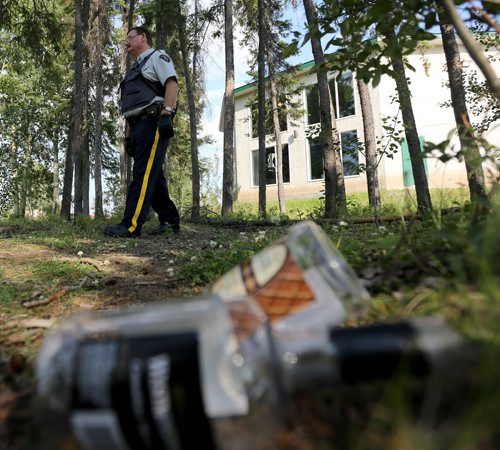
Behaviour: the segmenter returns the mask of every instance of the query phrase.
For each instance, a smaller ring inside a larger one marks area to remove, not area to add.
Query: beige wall
[[[407,70],[413,97],[412,102],[419,135],[423,135],[425,140],[437,143],[446,139],[454,124],[453,109],[440,107],[439,104],[449,100],[449,89],[443,86],[447,79],[444,55],[441,47],[431,47],[426,43],[425,56],[418,53],[409,56],[409,62],[417,71]],[[258,200],[258,186],[252,186],[252,151],[258,149],[258,138],[251,138],[250,110],[246,105],[254,87],[236,93],[235,106],[235,137],[238,195],[239,201]],[[318,195],[323,188],[323,180],[309,180],[309,152],[305,133],[307,116],[305,112],[303,117],[292,126],[289,121],[287,130],[282,133],[282,142],[288,144],[289,148],[290,182],[284,184],[285,196],[292,197]],[[429,188],[465,186],[467,182],[464,165],[456,161],[450,161],[445,165],[435,158],[427,160],[429,179]],[[378,137],[382,137],[381,116],[393,116],[397,113],[399,105],[390,98],[396,93],[394,81],[385,75],[377,88],[370,87],[374,112],[376,133]],[[380,185],[382,189],[399,189],[404,188],[401,150],[391,159],[384,157],[379,167]],[[363,140],[363,129],[358,95],[354,80],[356,115],[336,120],[339,132],[356,129],[359,139]],[[347,192],[366,191],[366,174],[361,175],[346,177],[345,182]],[[486,135],[490,142],[500,147],[500,123]],[[316,83],[316,76],[305,71],[300,77],[300,81],[305,85]],[[277,198],[277,186],[267,185],[267,199]],[[464,71],[476,67],[464,50],[463,58],[466,62]],[[269,135],[266,140],[266,145],[272,145],[273,140]],[[302,92],[302,101],[305,106],[305,92]],[[496,69],[500,71],[500,64],[496,62]],[[359,160],[363,163],[363,157],[360,153]],[[456,138],[451,145],[458,144]]]

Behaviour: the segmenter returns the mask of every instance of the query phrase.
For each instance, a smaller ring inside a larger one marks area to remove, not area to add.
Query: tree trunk
[[[453,0],[438,0],[438,3],[441,5],[449,19],[452,22],[469,54],[483,74],[490,89],[495,96],[500,100],[500,80],[493,67],[484,52],[481,46],[476,40],[463,21]],[[498,0],[494,2],[498,4]]]
[[[156,17],[156,48],[161,49],[166,49],[168,33],[171,33],[174,28],[174,22],[172,22],[172,6],[174,6],[170,0],[157,0],[157,9],[158,13]],[[162,171],[167,183],[169,178],[168,173],[168,151],[167,151],[164,158]],[[169,51],[170,57],[172,57],[172,52]]]
[[[462,69],[459,51],[454,32],[453,26],[449,23],[445,23],[446,18],[441,12],[439,15],[443,46],[447,64],[447,68],[450,86],[451,97],[459,139],[461,146],[461,152],[464,158],[467,173],[471,202],[474,204],[484,204],[487,200],[487,195],[479,148],[471,127],[467,108],[464,88],[463,84]]]
[[[95,29],[96,34],[96,60],[95,89],[95,113],[94,162],[94,180],[95,200],[94,213],[96,217],[104,217],[104,212],[102,198],[102,110],[101,106],[103,101],[102,86],[103,81],[102,74],[102,60],[103,44],[105,36],[103,29],[103,20],[106,16],[105,7],[106,9],[106,0],[99,4],[97,21]]]
[[[12,137],[10,148],[10,153],[9,164],[12,169],[12,173],[11,184],[8,190],[12,202],[13,216],[15,217],[19,217],[19,180],[19,172],[17,138],[17,129],[15,125],[13,125],[10,133]]]
[[[168,4],[168,0],[157,0],[156,31],[156,43],[155,47],[159,49],[165,49],[166,43],[167,35],[169,31],[168,22],[168,15],[169,11]]]
[[[276,167],[277,171],[276,175],[277,179],[277,184],[279,208],[281,214],[286,214],[286,208],[284,195],[283,176],[283,148],[281,138],[281,129],[279,121],[277,93],[276,82],[275,78],[276,74],[271,62],[268,59],[268,65],[270,74],[269,78],[271,101],[273,122],[273,126],[275,135],[275,147]]]
[[[395,74],[395,78],[402,114],[404,127],[410,155],[417,199],[417,205],[419,213],[426,213],[432,211],[432,206],[422,154],[415,120],[411,100],[411,95],[406,77],[403,61],[397,57],[391,57],[391,61]]]
[[[26,143],[24,151],[24,155],[22,165],[20,189],[20,197],[19,208],[17,217],[21,218],[25,218],[29,192],[31,181],[32,163],[31,159],[33,140],[31,133],[29,133],[28,141]]]
[[[178,11],[181,22],[179,32],[179,39],[182,58],[185,75],[186,88],[188,99],[188,104],[190,123],[191,162],[192,166],[192,202],[191,219],[198,219],[200,212],[200,179],[198,157],[197,128],[197,117],[195,96],[194,89],[194,84],[191,77],[189,59],[187,47],[186,36],[185,19],[182,15],[180,1],[178,4]]]
[[[60,203],[59,172],[59,140],[55,137],[52,141],[53,145],[53,155],[54,159],[53,170],[53,197],[52,214],[59,214],[61,205]]]
[[[90,212],[90,197],[89,193],[90,189],[90,154],[89,133],[87,125],[86,130],[84,137],[83,156],[83,161],[82,170],[83,174],[82,183],[82,214],[87,217],[89,216]]]
[[[89,0],[75,0],[75,58],[74,91],[73,95],[74,99],[74,124],[72,140],[71,144],[73,148],[75,177],[74,182],[74,212],[75,216],[83,214],[83,188],[84,166],[84,111],[85,107],[84,90],[84,71],[85,49],[84,51],[85,20],[88,15],[86,12],[89,4]]]
[[[96,26],[94,27],[96,43],[95,54],[95,124],[94,149],[94,176],[95,204],[94,211],[95,217],[104,217],[103,204],[102,181],[102,110],[101,106],[103,101],[103,74],[102,70],[103,58],[103,50],[106,34],[104,24],[107,14],[107,1],[97,1],[97,9]]]
[[[258,0],[258,54],[257,58],[258,68],[258,124],[259,180],[259,214],[263,220],[266,218],[266,173],[267,165],[266,161],[265,124],[265,46],[266,38],[265,25],[266,21],[265,19],[266,9],[265,0]]]
[[[131,158],[126,154],[124,140],[127,133],[127,125],[124,117],[120,114],[119,121],[119,129],[121,132],[119,133],[120,169],[120,193],[122,204],[125,204],[128,186],[131,179]],[[124,37],[133,25],[133,21],[135,4],[135,0],[129,0],[128,4],[122,8],[122,13],[121,17],[122,21],[122,30]],[[123,79],[130,65],[130,58],[125,50],[123,50],[120,57],[120,70],[121,78]]]
[[[61,206],[61,215],[65,220],[69,220],[71,215],[72,191],[73,178],[74,168],[74,157],[73,153],[74,147],[71,140],[69,140],[66,152],[65,163],[65,168],[63,186],[63,192]],[[72,137],[74,133],[73,132],[75,119],[73,114],[70,123],[70,127],[69,131],[68,136]],[[74,112],[74,108],[72,105],[72,109]]]
[[[233,212],[234,176],[234,108],[234,50],[233,27],[233,4],[232,0],[224,0],[225,24],[225,65],[226,69],[225,80],[224,109],[224,128],[223,173],[222,208],[221,213],[223,217]]]
[[[374,213],[375,217],[378,217],[378,211],[381,205],[380,196],[378,174],[378,167],[376,141],[374,126],[374,119],[372,105],[368,85],[362,80],[357,77],[357,84],[359,95],[363,121],[366,166],[367,184],[369,204]]]
[[[323,146],[323,159],[325,179],[325,210],[324,214],[326,218],[334,218],[347,214],[347,208],[345,186],[341,156],[341,151],[335,116],[335,109],[332,103],[330,91],[328,82],[327,73],[323,71],[318,71],[317,74],[320,110],[321,136],[320,135]],[[317,17],[316,9],[312,0],[303,0],[304,7],[309,27],[313,31],[311,34],[311,43],[315,64],[320,65],[325,61],[320,39],[314,30],[318,30]]]
[[[84,5],[82,17],[83,25],[84,55],[83,88],[83,126],[84,134],[82,158],[82,212],[84,216],[88,217],[90,213],[90,132],[90,114],[89,110],[90,106],[90,72],[92,68],[91,56],[94,52],[95,36],[89,33],[90,5],[91,0],[84,0]]]

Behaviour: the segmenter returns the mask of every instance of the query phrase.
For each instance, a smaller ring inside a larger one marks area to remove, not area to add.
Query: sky
[[[204,111],[203,120],[203,133],[213,136],[214,143],[200,147],[200,156],[213,158],[216,154],[219,160],[219,175],[222,180],[223,133],[219,132],[219,119],[225,87],[225,56],[223,39],[211,42],[207,45],[208,53],[206,59],[206,87],[207,105]],[[249,69],[248,58],[249,54],[248,49],[241,44],[241,30],[236,28],[234,32],[235,44],[234,42],[235,88],[242,86],[252,81],[246,73]],[[297,10],[287,9],[283,15],[291,20],[293,30],[302,30],[306,19],[303,9],[300,5]],[[289,59],[290,64],[303,63],[312,60],[312,55],[309,42],[301,50],[300,54]]]

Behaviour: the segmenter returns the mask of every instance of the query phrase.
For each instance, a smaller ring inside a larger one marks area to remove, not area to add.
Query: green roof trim
[[[257,85],[256,81],[249,83],[234,89],[234,94],[240,93]],[[306,69],[315,65],[314,59],[298,66],[298,70],[300,71]]]
[[[233,92],[236,94],[242,92],[255,86],[256,86],[257,82],[255,81],[245,85],[235,88]],[[298,71],[302,71],[315,65],[315,61],[314,60],[310,60],[310,61],[304,63],[298,66]],[[436,37],[434,38],[439,38],[442,34],[435,32],[437,33],[431,33]],[[483,33],[476,33],[479,34],[497,34],[494,32],[485,32]],[[376,36],[372,38],[368,39],[368,41],[372,41],[376,40]]]
[[[233,92],[236,94],[244,91],[256,85],[258,83],[255,81],[245,85],[235,88]],[[312,67],[316,64],[314,60],[310,60],[310,61],[304,63],[298,66],[298,70],[301,71],[308,68]],[[439,38],[441,34],[436,32],[437,33],[431,33],[436,37],[434,38]],[[372,38],[368,39],[368,41],[371,41],[376,40],[376,36]],[[495,34],[495,32],[486,32],[486,34],[491,33],[491,34]],[[482,33],[477,33],[480,34],[484,34]]]
[[[234,91],[233,91],[235,94],[245,90],[251,87],[256,85],[257,84],[256,80],[255,82],[250,83],[234,89]]]

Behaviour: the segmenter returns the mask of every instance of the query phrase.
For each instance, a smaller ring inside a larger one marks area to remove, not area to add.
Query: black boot
[[[126,238],[139,237],[142,233],[137,229],[133,232],[129,232],[128,228],[124,225],[120,223],[121,224],[110,225],[106,225],[104,229],[104,234],[114,237],[122,237]]]
[[[155,228],[150,231],[149,232],[150,235],[160,235],[165,234],[168,229],[170,228],[174,233],[178,233],[180,230],[180,226],[178,222],[173,224],[168,224],[164,222],[160,222],[160,224]]]

